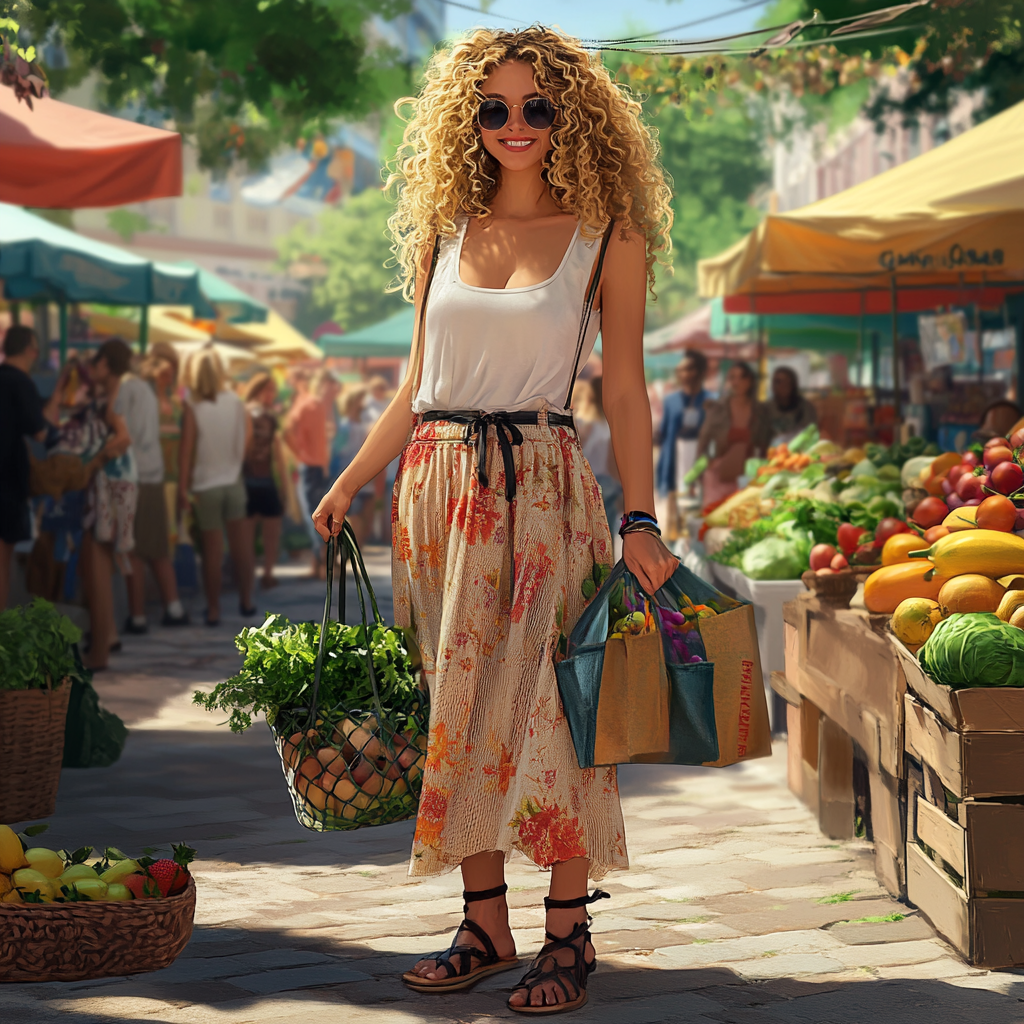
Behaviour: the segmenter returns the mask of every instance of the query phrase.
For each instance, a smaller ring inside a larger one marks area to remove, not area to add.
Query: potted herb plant
[[[53,813],[63,757],[65,726],[72,677],[81,671],[75,647],[81,636],[80,630],[47,601],[38,598],[30,605],[11,608],[0,613],[0,780],[0,821],[19,821],[43,818]]]

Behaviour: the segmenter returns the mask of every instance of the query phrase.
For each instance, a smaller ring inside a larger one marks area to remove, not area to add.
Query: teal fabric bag
[[[659,633],[667,678],[669,751],[661,756],[632,758],[644,762],[696,765],[719,759],[714,696],[714,665],[708,662],[699,629],[701,616],[731,610],[740,605],[691,574],[682,564],[652,601],[620,560],[583,613],[569,638],[566,657],[555,665],[561,699],[581,769],[609,762],[595,759],[595,750],[600,750],[599,721],[602,677],[605,673],[606,652],[610,639]],[[628,714],[646,715],[650,708],[632,708]],[[629,721],[621,722],[622,731],[629,729]]]

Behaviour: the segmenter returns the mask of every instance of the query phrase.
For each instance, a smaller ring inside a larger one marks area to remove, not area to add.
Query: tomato
[[[1024,484],[1024,470],[1015,462],[1009,461],[1001,463],[994,468],[990,475],[992,488],[1004,495],[1012,494]]]
[[[957,495],[966,502],[975,499],[980,499],[984,497],[983,483],[980,477],[970,476],[962,476],[957,484],[956,491]]]
[[[845,555],[841,553],[837,553],[830,563],[830,567],[833,571],[837,572],[847,568],[849,564]]]
[[[943,537],[949,535],[950,531],[945,525],[938,525],[926,530],[924,536],[924,541],[930,546]]]
[[[893,517],[888,517],[881,520],[875,531],[874,547],[881,549],[890,537],[896,534],[910,532],[910,527],[904,522]]]
[[[949,511],[948,507],[942,499],[937,497],[927,497],[918,503],[913,513],[913,520],[925,530],[942,523]],[[1024,479],[1024,471],[1021,478]]]
[[[965,474],[969,475],[973,473],[973,467],[963,463],[961,463],[951,468],[946,478],[954,489],[960,478]]]
[[[973,451],[969,451],[962,454],[962,462],[972,467],[976,467],[981,463],[978,457]]]
[[[809,560],[810,568],[815,571],[829,566],[831,562],[837,555],[836,549],[832,545],[826,544],[818,544],[811,549]]]
[[[1011,448],[1012,446],[1008,445],[1006,437],[996,436],[985,442],[984,449],[986,452],[989,448],[1006,446]]]
[[[1006,532],[1011,532],[1014,528],[1017,518],[1017,509],[1010,499],[1002,495],[992,495],[981,502],[978,507],[976,520],[978,528]]]
[[[1024,445],[1024,428],[1020,428],[1012,434],[1009,439],[1009,447],[1015,449]]]
[[[984,464],[986,468],[990,470],[1001,463],[1013,461],[1013,455],[1011,450],[1003,444],[997,447],[987,448],[984,453]]]
[[[859,543],[859,539],[867,532],[864,528],[856,526],[850,523],[843,523],[838,527],[837,534],[837,542],[840,549],[848,556],[854,552],[857,548]]]
[[[863,565],[869,565],[876,564],[880,561],[881,549],[870,543],[858,545],[852,559],[853,563]]]

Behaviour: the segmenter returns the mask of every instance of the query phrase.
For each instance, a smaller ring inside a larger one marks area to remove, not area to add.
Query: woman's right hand
[[[317,532],[325,542],[333,535],[340,533],[347,513],[352,503],[352,497],[348,495],[340,488],[337,481],[322,499],[312,515],[312,521]]]

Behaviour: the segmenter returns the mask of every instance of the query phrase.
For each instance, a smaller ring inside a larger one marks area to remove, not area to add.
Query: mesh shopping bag
[[[355,537],[347,521],[338,542],[332,537],[327,550],[327,592],[322,623],[317,634],[315,664],[303,666],[312,674],[307,704],[279,709],[270,724],[298,822],[315,831],[342,830],[385,824],[416,815],[429,726],[428,691],[418,683],[410,685],[412,663],[401,631],[385,626]],[[351,564],[362,621],[353,627],[345,625],[345,563]],[[338,621],[331,620],[334,561],[337,542],[342,547]],[[372,618],[367,621],[367,598]]]

